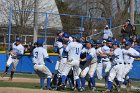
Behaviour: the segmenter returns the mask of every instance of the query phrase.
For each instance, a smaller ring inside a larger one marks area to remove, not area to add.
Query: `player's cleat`
[[[4,78],[2,77],[6,76],[7,72],[3,72],[5,73],[2,73],[1,77]]]
[[[65,90],[66,89],[66,85],[62,83],[59,87],[61,89]]]
[[[85,91],[85,89],[86,88],[82,87],[82,90]]]
[[[81,88],[78,89],[79,92],[82,92],[85,91]]]
[[[93,92],[96,91],[96,87],[92,87],[92,90]]]
[[[77,89],[74,87],[72,87],[71,90],[74,91]]]
[[[46,88],[46,90],[53,90],[51,87],[50,88]]]
[[[120,87],[118,86],[117,85],[116,89],[118,93],[121,91]]]
[[[13,78],[11,77],[10,76],[9,81],[12,81]]]
[[[127,87],[126,85],[126,90],[127,92],[131,90],[131,80],[126,81],[128,82]]]
[[[110,90],[106,89],[108,90],[102,91],[102,93],[110,93]]]

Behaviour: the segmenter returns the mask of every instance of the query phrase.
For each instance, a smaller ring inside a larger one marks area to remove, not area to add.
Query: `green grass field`
[[[0,87],[14,87],[25,88],[36,89],[40,89],[40,87],[39,83],[26,83],[12,82],[0,82]],[[35,74],[15,74],[14,77],[16,77],[21,78],[19,77],[24,78],[37,78],[39,77]],[[103,93],[101,91],[107,90],[104,88],[106,87],[99,87],[98,85],[97,90],[98,91],[94,92],[95,93]],[[140,87],[140,81],[134,81],[133,79],[132,84],[134,86]],[[72,91],[69,89],[67,89],[61,92],[74,93],[80,93],[76,90],[77,91]],[[93,92],[89,90],[87,90],[83,92],[81,93],[93,93]],[[140,92],[138,92],[135,90],[131,91],[126,93],[140,93]],[[98,80],[97,80],[96,79],[97,83],[104,83],[103,79],[102,81]],[[121,93],[125,93],[127,92],[123,89]],[[111,93],[117,93],[115,90]],[[6,75],[9,76],[9,75],[10,74]]]

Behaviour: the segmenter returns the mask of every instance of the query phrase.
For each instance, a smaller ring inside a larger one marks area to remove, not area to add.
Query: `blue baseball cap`
[[[42,39],[38,39],[37,42],[37,44],[42,45],[44,41]]]
[[[80,39],[80,35],[78,34],[71,36],[76,39]]]
[[[108,38],[107,41],[108,42],[112,42],[114,40],[112,38]]]
[[[94,45],[94,41],[90,39],[85,42],[86,43],[91,43],[89,44]]]
[[[126,41],[125,44],[125,46],[131,46],[132,45],[130,41]]]
[[[62,37],[67,38],[69,38],[69,34],[65,33],[64,33]]]
[[[111,44],[114,45],[118,45],[119,47],[120,43],[119,41],[115,41]]]
[[[57,40],[57,41],[62,42],[63,42],[63,40],[60,36]]]
[[[22,38],[18,37],[17,36],[16,41],[21,41],[21,39]]]
[[[101,40],[97,40],[96,43],[97,44],[102,44],[102,41]]]

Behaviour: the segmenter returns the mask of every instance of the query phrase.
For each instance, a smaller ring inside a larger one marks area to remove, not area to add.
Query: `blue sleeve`
[[[52,63],[53,63],[51,59],[50,61],[50,58],[45,58],[46,61]]]
[[[140,54],[139,56],[132,56],[130,57],[136,58],[140,58]]]
[[[86,58],[87,61],[92,59],[92,56],[91,55],[87,55]]]
[[[58,51],[58,47],[54,47],[54,52],[57,53]]]
[[[24,55],[18,52],[17,55],[17,56],[21,56]]]

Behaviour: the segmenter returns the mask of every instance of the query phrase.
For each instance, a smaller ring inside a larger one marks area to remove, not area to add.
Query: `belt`
[[[64,58],[69,58],[67,57],[61,57]]]
[[[117,64],[113,64],[116,65],[123,64],[121,63],[115,63]]]
[[[129,63],[123,63],[126,65],[127,64],[131,64]]]

